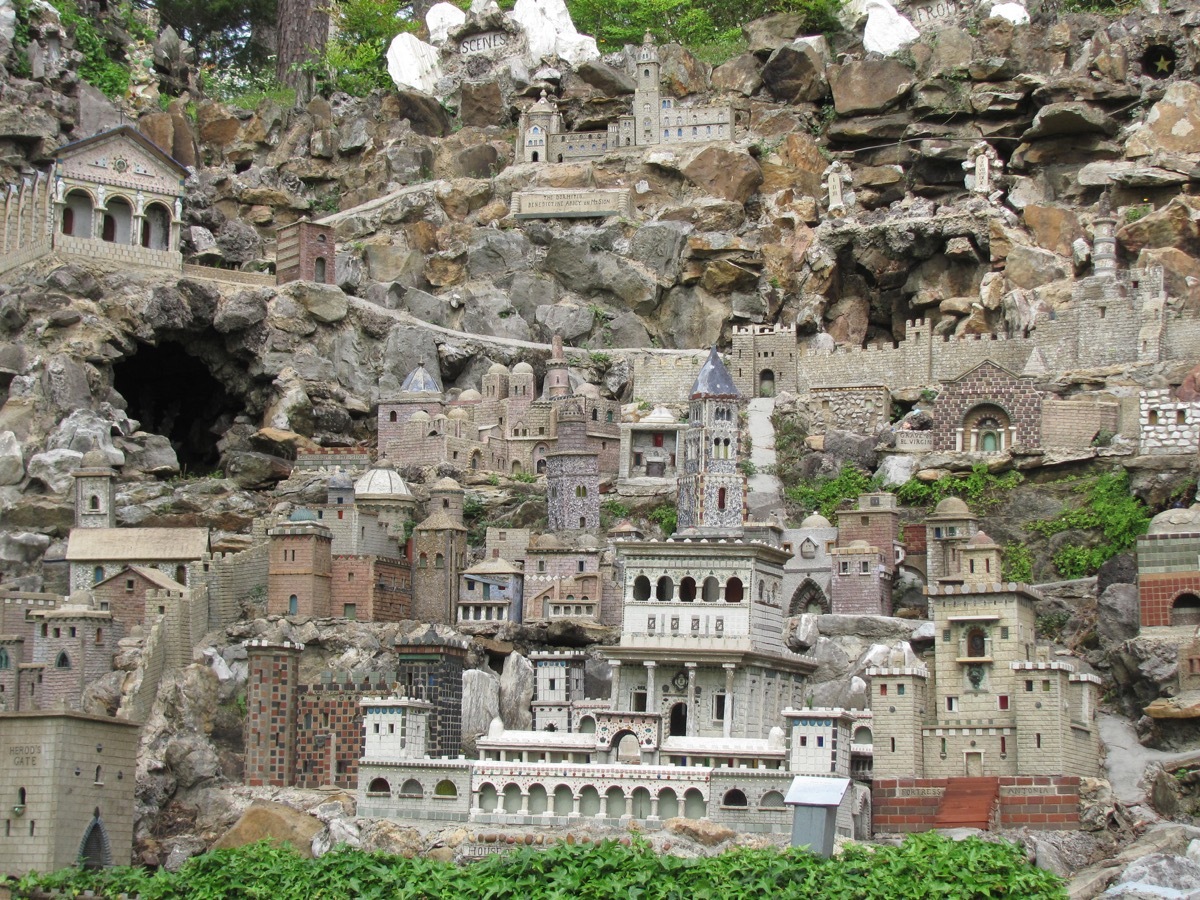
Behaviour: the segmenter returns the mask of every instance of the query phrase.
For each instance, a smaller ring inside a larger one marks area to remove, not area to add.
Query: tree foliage
[[[231,64],[245,66],[262,64],[271,51],[254,38],[255,29],[274,24],[276,15],[276,0],[150,0],[147,4],[156,8],[163,24],[171,26],[197,49],[198,56],[208,64],[219,67]]]

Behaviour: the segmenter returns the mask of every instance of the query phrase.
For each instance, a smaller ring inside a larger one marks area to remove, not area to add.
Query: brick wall
[[[365,556],[333,556],[332,577],[332,615],[345,616],[347,604],[354,604],[354,617],[361,621],[382,622],[396,622],[411,616],[411,570],[406,562]]]
[[[277,248],[276,283],[281,285],[291,281],[299,280],[330,284],[334,283],[335,267],[335,244],[333,230],[331,226],[305,221],[300,221],[277,230]]]
[[[999,781],[998,828],[1026,827],[1033,830],[1070,830],[1079,828],[1079,778],[1071,776],[1000,776]],[[926,831],[933,829],[943,793],[953,779],[939,778],[876,779],[872,782],[872,804],[874,831],[878,833],[902,833]]]
[[[1117,402],[1095,401],[1066,401],[1047,398],[1043,401],[1041,421],[1041,447],[1048,448],[1080,449],[1089,447],[1098,433],[1105,431],[1112,435],[1118,434],[1120,427],[1120,406]]]
[[[108,603],[108,609],[112,614],[114,621],[121,623],[127,634],[136,626],[143,624],[146,604],[146,593],[160,586],[130,568],[119,577],[109,579],[93,588],[92,592],[98,601]]]
[[[1035,448],[1040,446],[1040,428],[1042,412],[1042,395],[1030,380],[1019,378],[990,362],[984,362],[958,380],[947,384],[937,399],[933,409],[935,446],[938,450],[955,451],[957,430],[963,426],[965,415],[977,406],[986,405],[998,407],[1006,414],[1015,432],[1015,446]],[[964,449],[968,449],[966,435],[964,435]]]
[[[295,778],[295,739],[297,720],[296,693],[300,647],[294,645],[272,646],[249,642],[248,648],[247,716],[245,742],[245,781],[252,786],[292,786]]]

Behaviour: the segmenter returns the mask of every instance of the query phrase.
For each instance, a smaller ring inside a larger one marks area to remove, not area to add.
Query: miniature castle
[[[647,32],[636,59],[635,91],[630,113],[621,116],[604,131],[582,132],[563,131],[561,114],[543,91],[541,99],[519,117],[517,153],[525,163],[565,162],[598,157],[619,147],[667,145],[731,140],[734,135],[734,116],[731,104],[676,106],[674,99],[661,95],[661,62],[652,35]]]

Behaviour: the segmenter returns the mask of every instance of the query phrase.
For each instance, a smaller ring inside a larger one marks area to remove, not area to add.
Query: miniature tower
[[[401,696],[389,698],[364,698],[360,700],[364,729],[363,759],[369,761],[392,761],[405,759],[422,760],[427,752],[427,734],[428,716],[434,705],[424,701]]]
[[[1111,212],[1111,203],[1107,190],[1100,198],[1098,214],[1093,221],[1093,245],[1092,252],[1094,275],[1114,276],[1117,268],[1115,231],[1116,221]]]
[[[690,393],[689,427],[685,439],[684,467],[678,486],[678,531],[692,528],[726,532],[741,530],[743,521],[744,479],[738,468],[740,433],[738,420],[740,395],[714,346],[697,376]]]
[[[552,354],[544,383],[543,395],[551,400],[569,396],[571,392],[568,367],[564,357],[562,339],[560,335],[554,334],[552,341]]]
[[[595,531],[599,528],[600,496],[600,478],[597,452],[588,448],[584,405],[577,397],[559,403],[557,414],[557,439],[554,451],[547,455],[547,499],[548,529],[551,533],[578,529]]]
[[[1001,549],[984,531],[977,531],[960,550],[960,575],[965,585],[974,585],[1000,584],[1001,580]]]
[[[100,451],[94,450],[85,454],[81,462],[81,468],[71,473],[75,480],[75,528],[115,528],[115,490],[113,481],[116,474]]]
[[[319,523],[315,514],[305,509],[297,509],[287,522],[270,529],[267,611],[269,615],[329,617],[331,606],[332,564],[332,532]]]
[[[415,564],[412,577],[414,618],[422,622],[448,624],[453,622],[459,599],[459,573],[464,566],[467,546],[466,529],[463,524],[463,490],[453,479],[444,478],[431,486],[427,518],[415,527],[413,538],[413,555]]]
[[[308,281],[322,284],[333,283],[335,271],[335,243],[333,227],[312,222],[306,219],[279,228],[277,232],[277,285],[299,280]]]
[[[865,673],[868,679],[872,714],[873,754],[872,772],[874,777],[920,777],[925,773],[923,726],[926,722],[929,673],[925,666],[869,667]]]
[[[295,782],[296,757],[297,693],[300,654],[304,645],[285,642],[277,644],[253,640],[247,642],[248,662],[245,773],[245,782],[252,786],[292,786]]]
[[[948,497],[939,502],[933,514],[927,517],[926,524],[927,546],[927,582],[932,585],[942,578],[957,578],[960,574],[960,550],[977,531],[977,519],[962,500],[954,497]]]
[[[548,136],[561,131],[561,121],[553,101],[548,99],[544,89],[539,99],[529,111],[521,114],[518,125],[518,131],[523,143],[522,150],[522,161],[527,163],[548,162]]]
[[[355,492],[354,483],[346,473],[339,470],[327,481],[327,505],[332,506],[341,506],[352,507],[355,503]]]
[[[638,124],[638,144],[659,144],[659,124],[662,110],[660,79],[660,60],[652,34],[647,30],[637,58],[637,75],[635,81],[635,94],[633,114]]]

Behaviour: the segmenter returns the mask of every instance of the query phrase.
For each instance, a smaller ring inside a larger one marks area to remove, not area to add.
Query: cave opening
[[[139,343],[135,354],[114,364],[114,388],[127,401],[127,414],[140,422],[143,430],[165,436],[176,452],[182,471],[194,473],[211,471],[218,464],[220,455],[217,442],[241,409],[241,405],[210,372],[204,362],[189,353],[181,343],[164,342],[156,346]]]

